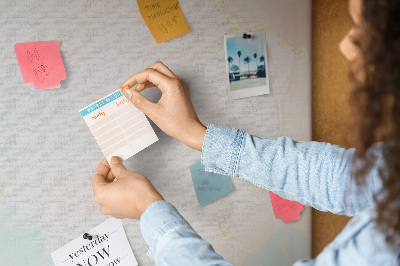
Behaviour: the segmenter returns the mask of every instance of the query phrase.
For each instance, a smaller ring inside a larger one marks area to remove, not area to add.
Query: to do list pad
[[[107,160],[109,161],[112,156],[118,156],[123,160],[127,159],[157,141],[158,139],[144,113],[139,110],[118,90],[109,95],[82,109],[80,113],[88,126]]]

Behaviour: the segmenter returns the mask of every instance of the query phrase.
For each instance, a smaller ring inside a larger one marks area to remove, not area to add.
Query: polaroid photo
[[[229,99],[237,99],[260,95],[268,94],[270,93],[267,61],[266,38],[266,34],[264,30],[259,32],[252,32],[241,34],[225,35],[224,37],[226,64],[228,83],[228,91]]]

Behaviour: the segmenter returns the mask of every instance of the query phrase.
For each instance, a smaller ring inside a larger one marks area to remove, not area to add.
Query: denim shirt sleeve
[[[364,186],[357,185],[351,176],[352,159],[355,149],[346,149],[328,143],[295,141],[288,137],[270,138],[261,138],[250,135],[240,130],[209,124],[207,130],[203,144],[202,157],[202,162],[205,166],[207,171],[238,177],[251,182],[256,185],[271,191],[286,199],[296,201],[323,211],[329,211],[333,213],[351,216],[374,207],[373,195],[379,188],[379,178],[376,169]]]
[[[201,238],[192,228],[189,224],[169,202],[165,201],[156,201],[150,205],[142,215],[140,219],[140,224],[143,237],[149,246],[148,255],[159,265],[234,265],[225,260],[215,252],[212,246]]]

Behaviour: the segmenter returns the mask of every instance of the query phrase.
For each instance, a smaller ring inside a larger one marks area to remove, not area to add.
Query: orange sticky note
[[[300,219],[300,213],[304,210],[304,206],[300,203],[293,201],[287,200],[277,195],[270,191],[271,192],[269,192],[273,209],[276,218],[281,219],[286,223],[292,222],[297,220]]]
[[[16,55],[20,68],[23,79],[25,83],[33,83],[36,90],[51,89],[60,87],[60,81],[66,79],[66,73],[60,51],[60,41],[37,41],[39,42],[17,43],[14,46]]]
[[[146,24],[153,36],[157,43],[160,43],[185,34],[191,31],[186,21],[180,6],[179,2],[176,0],[137,0],[139,10]]]

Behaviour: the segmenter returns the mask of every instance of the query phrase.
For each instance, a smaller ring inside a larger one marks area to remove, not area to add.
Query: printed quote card
[[[144,113],[139,110],[118,90],[111,94],[88,106],[79,111],[85,121],[108,162],[112,156],[117,156],[125,160],[147,147],[156,142],[158,138],[146,117]]]
[[[33,83],[36,90],[51,89],[60,87],[60,81],[67,78],[63,62],[60,51],[60,41],[37,41],[39,42],[16,43],[14,47],[16,55],[20,68],[23,79],[25,83]]]
[[[92,236],[91,240],[83,238],[83,234],[55,251],[51,253],[52,258],[55,266],[86,266],[90,265],[103,266],[109,265],[134,266],[138,265],[137,261],[128,242],[121,220],[112,218],[87,232]]]

